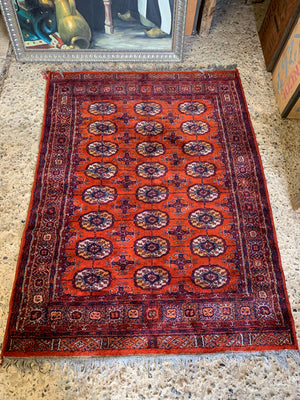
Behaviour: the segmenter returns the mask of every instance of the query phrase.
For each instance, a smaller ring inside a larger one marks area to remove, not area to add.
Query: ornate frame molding
[[[182,62],[187,0],[174,0],[174,6],[172,36],[172,49],[169,51],[164,50],[160,51],[154,51],[139,49],[135,51],[128,50],[120,51],[112,51],[92,49],[82,50],[50,50],[40,49],[30,50],[25,48],[23,37],[16,13],[14,9],[13,0],[0,0],[0,6],[10,37],[17,60],[21,62],[114,62]]]

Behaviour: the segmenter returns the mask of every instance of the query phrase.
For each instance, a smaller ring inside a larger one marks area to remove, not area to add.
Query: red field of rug
[[[296,349],[297,344],[283,276],[261,162],[237,71],[218,72],[122,72],[49,73],[44,123],[37,169],[28,218],[21,249],[2,356],[66,356],[152,354],[172,353],[177,354],[228,351]]]

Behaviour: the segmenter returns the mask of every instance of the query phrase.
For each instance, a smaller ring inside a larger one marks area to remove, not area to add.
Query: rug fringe
[[[91,65],[85,69],[82,65],[78,67],[74,66],[63,66],[58,70],[53,69],[52,72],[57,72],[63,77],[64,72],[85,72],[83,71],[95,72],[120,71],[127,72],[125,71],[134,72],[153,72],[168,71],[172,72],[181,71],[195,71],[199,72],[220,71],[231,71],[237,69],[237,64],[231,64],[226,66],[213,64],[206,67],[198,67],[174,65],[169,64],[157,65],[151,65],[151,69],[145,69],[145,67],[140,65],[120,64],[116,65],[112,70],[111,66],[103,65]]]
[[[15,358],[9,357],[5,357],[3,361],[2,368],[8,370],[14,367],[24,375],[28,373],[38,372],[44,374],[50,374],[58,369],[62,375],[68,375],[71,371],[79,378],[83,378],[86,374],[97,371],[102,374],[107,374],[112,368],[117,374],[123,369],[133,368],[139,375],[146,369],[150,378],[152,377],[151,372],[155,369],[159,369],[162,373],[166,373],[163,366],[169,365],[174,369],[179,371],[183,369],[198,368],[205,370],[214,363],[219,363],[221,367],[233,362],[239,371],[243,365],[250,372],[247,364],[254,361],[256,363],[262,361],[267,369],[271,370],[274,362],[283,370],[290,371],[291,365],[300,366],[300,356],[298,350],[285,350],[281,351],[257,352],[246,353],[242,352],[183,355],[164,355],[154,356],[144,355],[130,356],[108,357],[71,357],[67,358],[49,357]]]

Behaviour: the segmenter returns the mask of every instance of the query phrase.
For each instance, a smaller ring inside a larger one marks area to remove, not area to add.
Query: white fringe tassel
[[[300,367],[300,356],[298,350],[284,350],[282,351],[254,352],[236,352],[189,355],[148,355],[105,357],[53,357],[15,358],[5,357],[3,361],[2,368],[7,370],[14,367],[24,374],[38,371],[43,374],[52,374],[57,368],[62,375],[72,372],[79,378],[83,378],[88,373],[97,371],[102,374],[106,374],[112,369],[117,373],[122,367],[135,369],[138,374],[147,369],[150,379],[152,368],[158,369],[165,373],[164,366],[169,365],[173,369],[178,370],[187,369],[192,366],[198,368],[206,370],[207,367],[216,362],[225,366],[234,361],[239,370],[242,364],[247,365],[251,361],[259,362],[263,361],[267,369],[271,370],[273,361],[284,370],[289,371],[291,363],[294,362],[296,366]]]
[[[204,72],[202,73],[213,71],[229,71],[237,69],[237,64],[231,64],[226,66],[222,65],[213,64],[206,67],[198,67],[187,66],[168,64],[151,65],[146,68],[142,65],[124,64],[117,63],[113,69],[111,65],[101,65],[97,64],[95,65],[91,64],[86,68],[83,66],[64,66],[59,69],[54,67],[51,72],[58,72],[63,79],[64,73],[71,72],[136,72],[150,72],[171,71],[169,72],[185,71]]]

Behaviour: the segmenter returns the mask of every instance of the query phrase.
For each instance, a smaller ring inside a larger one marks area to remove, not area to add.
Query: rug
[[[104,72],[48,73],[48,79],[44,123],[34,186],[17,269],[2,357],[122,355],[147,354],[184,354],[235,351],[260,351],[298,348],[280,260],[263,171],[238,72],[234,70],[213,72]]]

